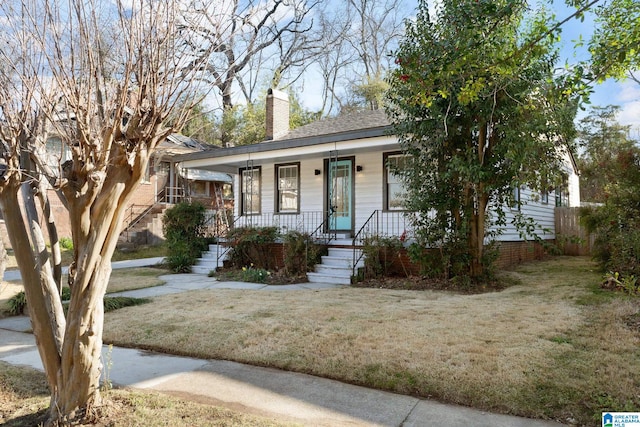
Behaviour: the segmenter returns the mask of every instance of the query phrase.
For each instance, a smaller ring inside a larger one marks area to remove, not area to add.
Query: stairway
[[[226,260],[230,249],[229,247],[216,244],[210,244],[208,251],[202,253],[201,257],[196,262],[196,264],[191,267],[191,272],[197,274],[203,274],[208,275],[211,271],[223,266],[223,261]],[[222,254],[218,263],[218,254]]]
[[[329,252],[327,256],[322,256],[322,263],[315,266],[315,272],[311,272],[307,273],[308,281],[314,283],[327,283],[349,285],[351,284],[351,277],[353,273],[353,263],[354,249],[350,248],[345,248],[329,247]],[[358,267],[364,267],[364,258],[358,262]],[[356,248],[356,256],[359,257],[361,250]]]
[[[118,248],[130,247],[134,247],[138,245],[154,245],[164,242],[163,225],[163,217],[167,207],[163,205],[158,205],[151,207],[144,215],[140,217],[133,223],[127,226],[120,234]]]

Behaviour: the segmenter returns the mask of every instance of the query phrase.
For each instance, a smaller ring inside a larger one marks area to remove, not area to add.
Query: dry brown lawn
[[[113,270],[108,286],[107,293],[111,293],[144,288],[161,285],[165,283],[157,277],[161,275],[166,274],[170,271],[159,268],[144,267],[137,268]],[[6,307],[7,301],[16,294],[24,290],[23,285],[19,282],[4,282],[0,281],[0,318],[4,316],[3,312]],[[67,279],[63,276],[62,283],[66,283]]]
[[[159,297],[150,304],[122,309],[106,315],[105,341],[118,345],[133,346],[198,357],[230,360],[308,373],[358,384],[506,413],[589,425],[599,419],[601,410],[640,410],[640,336],[637,326],[628,326],[629,320],[640,311],[638,300],[601,292],[597,286],[600,276],[587,258],[558,257],[544,262],[528,264],[506,274],[521,283],[499,292],[470,295],[439,291],[413,291],[358,288],[286,292],[217,290],[196,291]]]

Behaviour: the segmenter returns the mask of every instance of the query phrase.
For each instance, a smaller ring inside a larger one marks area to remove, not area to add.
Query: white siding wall
[[[369,217],[376,210],[383,210],[383,184],[384,180],[383,151],[366,153],[357,153],[354,159],[355,217],[354,232],[358,231]],[[324,210],[325,184],[325,172],[324,158],[300,160],[300,212],[320,212]],[[538,223],[538,229],[537,234],[544,239],[554,239],[554,217],[555,201],[553,191],[549,195],[549,201],[545,204],[539,200],[539,196],[528,189],[521,189],[522,213],[535,219]],[[263,163],[261,167],[262,189],[262,198],[261,213],[271,213],[275,211],[275,163]],[[507,207],[507,225],[498,239],[502,241],[517,241],[521,240],[519,233],[511,222],[515,211]],[[569,177],[570,202],[572,206],[579,204],[579,191],[578,176],[572,171],[567,170]],[[236,217],[240,215],[240,175],[235,176],[236,201],[234,210]],[[356,165],[362,166],[363,170],[359,173],[355,169]],[[321,175],[315,175],[315,169],[321,170]],[[292,163],[288,161],[281,164]]]
[[[321,157],[316,159],[304,160],[300,162],[300,207],[301,211],[319,212],[323,210],[323,201],[324,194],[323,190],[324,180],[324,162]],[[314,171],[317,169],[321,171],[321,175],[315,175]]]
[[[579,175],[574,172],[572,167],[569,173],[568,183],[569,195],[569,207],[580,207],[580,190]]]
[[[275,208],[275,197],[274,193],[275,183],[275,177],[274,173],[275,169],[273,164],[263,164],[261,174],[261,192],[262,196],[261,207],[261,212],[274,212]]]
[[[549,201],[545,204],[540,201],[540,194],[526,188],[521,190],[521,200],[522,204],[519,210],[527,217],[533,218],[538,223],[536,234],[543,239],[555,239],[555,218],[554,220],[555,201],[553,191],[549,195]],[[518,241],[522,240],[518,231],[512,223],[514,216],[518,208],[505,207],[507,226],[502,228],[502,234],[496,238],[500,241]],[[531,237],[526,238],[531,240]]]

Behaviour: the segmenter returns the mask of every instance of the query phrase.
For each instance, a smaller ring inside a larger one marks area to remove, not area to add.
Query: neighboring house
[[[390,125],[384,111],[366,111],[323,120],[289,131],[289,106],[286,94],[270,89],[267,98],[267,140],[260,143],[177,156],[175,160],[188,170],[192,168],[230,174],[234,176],[235,199],[234,210],[235,225],[278,225],[282,230],[295,229],[316,235],[330,233],[339,244],[358,243],[363,234],[393,235],[406,237],[412,233],[402,210],[402,183],[389,171],[388,164],[402,162],[406,157],[401,151],[397,138],[389,133]],[[538,195],[538,200],[528,200],[521,208],[524,213],[530,215],[552,233],[540,237],[554,240],[554,209],[557,204],[579,205],[578,177],[575,164],[567,161],[567,186],[556,194]],[[514,229],[508,227],[498,239],[504,241],[521,241],[520,237]],[[532,198],[531,191],[522,189],[515,193],[523,200]]]
[[[191,138],[178,134],[172,134],[156,148],[151,158],[144,178],[136,190],[127,208],[120,240],[120,246],[126,246],[144,244],[156,244],[163,241],[162,224],[162,216],[167,207],[182,201],[198,201],[204,204],[208,211],[210,218],[214,218],[217,211],[226,212],[233,207],[232,184],[232,177],[225,173],[184,169],[173,159],[177,156],[207,150],[204,146]],[[71,229],[67,212],[54,190],[49,188],[49,197],[59,237],[71,237]],[[59,165],[70,159],[70,152],[58,138],[52,137],[47,142],[48,163],[54,173],[59,169]]]
[[[155,244],[163,241],[162,224],[162,216],[167,207],[183,201],[198,201],[206,207],[211,218],[219,211],[226,211],[232,207],[232,178],[229,174],[193,169],[187,170],[175,161],[176,156],[206,151],[206,147],[195,140],[180,134],[172,134],[164,141],[158,145],[150,160],[147,173],[132,198],[133,202],[128,207],[120,239],[121,243],[146,244]]]

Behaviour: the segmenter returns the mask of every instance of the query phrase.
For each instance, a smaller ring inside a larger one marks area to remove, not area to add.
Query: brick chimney
[[[286,93],[273,89],[268,89],[266,101],[266,140],[276,140],[286,135],[289,131],[289,103],[288,96]]]

